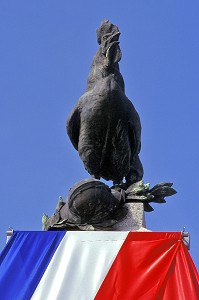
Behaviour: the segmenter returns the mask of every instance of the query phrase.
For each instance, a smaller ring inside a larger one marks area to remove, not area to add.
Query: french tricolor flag
[[[40,232],[28,231],[15,231],[1,254],[0,259],[0,300],[27,300],[31,299],[38,300],[199,300],[199,276],[187,249],[182,240],[182,232],[125,232],[91,231],[44,231]]]

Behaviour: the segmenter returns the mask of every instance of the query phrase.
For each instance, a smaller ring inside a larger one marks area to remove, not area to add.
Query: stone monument
[[[87,83],[86,91],[80,98],[67,120],[67,133],[74,147],[78,152],[85,168],[92,178],[80,181],[71,188],[65,201],[60,197],[54,214],[50,218],[44,214],[42,221],[44,230],[144,230],[145,226],[144,211],[153,211],[150,202],[165,203],[165,196],[171,196],[177,192],[171,187],[173,183],[160,183],[150,189],[149,184],[143,184],[143,168],[139,156],[141,145],[141,125],[139,116],[134,106],[125,94],[124,81],[119,69],[119,63],[122,55],[119,44],[120,30],[108,20],[104,20],[97,31],[97,40],[99,48],[93,59]],[[99,179],[112,180],[113,184],[111,188],[101,181]]]

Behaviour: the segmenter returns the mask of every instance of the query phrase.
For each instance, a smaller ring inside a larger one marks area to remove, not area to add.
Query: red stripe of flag
[[[96,295],[95,300],[158,300],[199,300],[199,277],[188,251],[184,245],[182,239],[182,234],[179,232],[173,233],[130,232],[127,237],[111,267]]]

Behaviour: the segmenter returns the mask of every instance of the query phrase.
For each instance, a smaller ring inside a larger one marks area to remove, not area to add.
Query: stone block
[[[144,204],[142,203],[127,203],[123,205],[128,209],[127,215],[120,221],[115,224],[112,229],[114,231],[150,231],[146,229],[145,215],[144,212]]]

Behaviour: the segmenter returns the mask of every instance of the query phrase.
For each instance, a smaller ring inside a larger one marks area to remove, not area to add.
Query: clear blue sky
[[[40,230],[43,211],[51,216],[54,211],[59,196],[65,197],[69,189],[76,181],[89,177],[78,155],[70,143],[65,130],[66,119],[74,105],[84,91],[91,62],[97,47],[95,30],[103,19],[108,19],[119,26],[121,33],[121,48],[123,55],[120,66],[126,85],[126,94],[134,104],[140,115],[142,124],[142,142],[141,159],[145,169],[144,181],[153,185],[164,180],[173,182],[178,194],[168,199],[167,204],[161,205],[153,205],[156,211],[146,214],[147,227],[153,231],[181,231],[184,226],[191,236],[191,254],[195,263],[199,268],[199,249],[198,234],[199,228],[198,169],[199,137],[198,133],[199,95],[199,1],[174,0],[160,1],[156,0],[94,1],[10,0],[0,0],[0,138],[1,142],[0,153],[0,197],[1,201],[0,218],[0,249],[4,244],[6,231],[10,225],[16,230]]]

